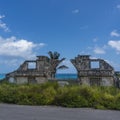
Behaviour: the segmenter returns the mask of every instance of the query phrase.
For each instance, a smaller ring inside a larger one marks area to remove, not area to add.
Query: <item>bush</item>
[[[120,93],[119,93],[115,96],[114,100],[115,98],[115,105],[114,103],[115,108],[113,109],[120,110]]]
[[[15,98],[16,94],[16,90],[14,86],[11,86],[7,84],[2,84],[4,85],[0,86],[0,102],[11,103],[16,103],[16,96]]]
[[[99,103],[99,105],[104,106],[104,108],[109,109],[114,109],[116,107],[114,105],[115,101],[114,96],[108,93],[104,93],[100,98]]]
[[[112,87],[100,87],[92,86],[94,87],[86,86],[67,86],[61,87],[56,83],[48,83],[50,82],[43,84],[32,84],[18,85],[5,83],[1,83],[0,86],[0,102],[5,103],[19,104],[30,105],[54,105],[66,107],[90,107],[100,109],[113,109],[120,110],[120,90],[116,88]]]
[[[18,89],[18,94],[16,96],[18,105],[19,104],[38,105],[48,105],[52,104],[53,101],[56,94],[56,92],[54,88],[56,86],[52,85],[52,86],[48,83],[40,85],[34,85],[20,86]]]
[[[71,86],[73,87],[68,87],[60,88],[57,93],[58,93],[55,99],[54,103],[57,105],[67,107],[87,107],[88,106],[88,102],[87,101],[84,97],[80,96],[78,92],[76,91],[78,91],[78,87],[76,85],[75,87]]]

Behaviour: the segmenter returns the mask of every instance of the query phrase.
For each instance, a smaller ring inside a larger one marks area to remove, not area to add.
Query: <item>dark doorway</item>
[[[101,78],[97,77],[91,77],[90,80],[90,85],[93,86],[100,86],[101,84]]]
[[[32,84],[30,83],[34,84],[38,82],[37,81],[36,82],[35,77],[29,77],[28,79],[28,83]]]

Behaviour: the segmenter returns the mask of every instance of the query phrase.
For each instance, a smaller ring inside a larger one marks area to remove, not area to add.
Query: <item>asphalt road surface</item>
[[[120,120],[120,111],[106,110],[98,110],[86,108],[66,108],[50,106],[30,106],[16,105],[0,104],[0,120]]]

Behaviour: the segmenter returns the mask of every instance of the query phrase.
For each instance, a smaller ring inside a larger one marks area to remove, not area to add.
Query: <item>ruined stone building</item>
[[[37,56],[37,59],[35,60],[28,60],[23,63],[18,69],[12,72],[7,74],[6,77],[6,79],[10,82],[19,84],[28,83],[43,83],[49,80],[50,79],[55,79],[55,76],[57,69],[61,69],[67,67],[63,65],[61,66],[59,66],[60,63],[65,60],[65,58],[59,59],[60,55],[58,52],[53,52],[49,51],[49,53],[48,51],[49,57],[45,56]]]
[[[114,77],[115,81],[115,86],[119,88],[120,88],[120,71],[115,71],[115,77],[114,75],[115,79]]]
[[[37,59],[35,60],[28,60],[23,63],[18,69],[10,73],[6,74],[6,79],[10,82],[19,84],[28,83],[43,83],[47,81],[52,79],[53,81],[55,78],[55,76],[57,69],[63,69],[68,67],[64,65],[59,66],[61,65],[59,65],[63,60],[64,62],[65,58],[59,59],[60,58],[60,54],[59,53],[55,51],[56,52],[49,51],[48,53],[49,57],[45,56],[37,56]]]
[[[50,58],[46,56],[37,56],[37,59],[35,60],[28,60],[23,63],[18,69],[10,73],[6,74],[6,78],[9,82],[18,83],[16,84],[31,83],[43,83],[49,80],[54,80],[57,68],[64,68],[67,66],[59,66],[59,64],[66,58],[62,58],[61,60],[58,59],[60,55],[59,54],[55,52],[53,54],[50,50]],[[113,67],[107,63],[107,62],[102,59],[90,59],[90,56],[88,55],[79,55],[73,59],[71,59],[72,64],[74,65],[77,71],[78,77],[78,83],[81,84],[91,85],[106,86],[110,86],[114,85],[114,72],[115,74]],[[117,78],[116,80],[118,81]]]
[[[47,81],[49,79],[53,79],[53,76],[54,78],[56,72],[56,68],[59,64],[59,63],[63,61],[65,59],[60,60],[56,59],[50,59],[49,57],[45,56],[37,56],[37,59],[36,60],[32,60],[26,61],[21,65],[20,66],[17,70],[7,74],[6,77],[9,82],[20,84],[27,83],[43,83]]]
[[[71,59],[72,64],[74,65],[77,70],[78,74],[78,79],[80,84],[92,85],[105,86],[110,86],[114,85],[114,70],[112,66],[105,61],[101,59],[90,59],[90,56],[88,55],[77,55],[79,56],[75,57],[75,59]]]

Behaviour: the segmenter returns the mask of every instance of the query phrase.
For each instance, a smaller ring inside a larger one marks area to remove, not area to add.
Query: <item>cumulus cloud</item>
[[[113,37],[120,37],[120,33],[117,32],[117,30],[114,30],[109,34]]]
[[[19,60],[14,58],[12,59],[5,59],[0,61],[0,64],[3,64],[11,67],[16,66],[21,63],[21,60]],[[23,62],[23,61],[22,60],[22,62]]]
[[[119,4],[115,7],[118,9],[120,9],[120,4]]]
[[[110,40],[108,43],[108,45],[115,49],[116,50],[118,51],[116,52],[120,52],[120,40],[116,41],[114,40]]]
[[[1,20],[6,16],[4,15],[0,15],[0,29],[4,30],[6,32],[10,32],[10,30],[6,24],[7,23],[5,23]]]
[[[93,39],[93,42],[97,42],[98,40],[97,36],[96,38]]]
[[[9,38],[6,38],[0,37],[0,44],[1,42],[0,49],[0,55],[5,56],[21,57],[22,58],[33,58],[35,56],[34,49],[39,47],[39,48],[44,46],[46,44],[42,43],[36,44],[30,41],[23,39],[17,39],[17,38],[13,36]]]
[[[71,12],[74,14],[78,14],[80,12],[79,9],[75,9]]]
[[[0,15],[0,19],[4,18],[6,16],[4,15]]]
[[[93,51],[94,51],[95,54],[105,54],[106,53],[104,49],[104,46],[103,48],[97,47],[95,47]]]

